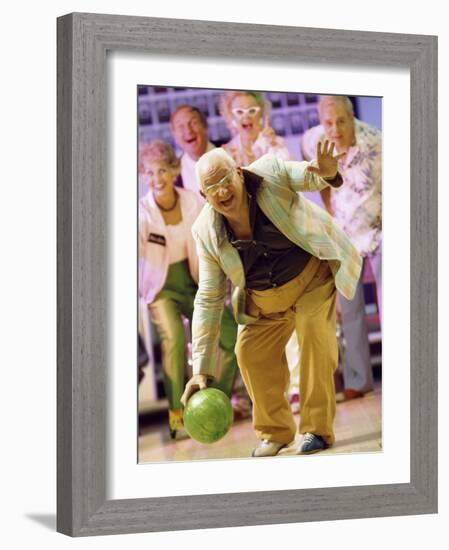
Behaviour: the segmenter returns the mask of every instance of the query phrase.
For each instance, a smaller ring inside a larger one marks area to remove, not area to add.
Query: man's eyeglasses
[[[204,194],[210,197],[214,197],[217,195],[221,188],[226,188],[231,185],[234,178],[234,172],[230,172],[224,176],[221,180],[214,184],[209,186],[204,189]]]
[[[256,116],[261,110],[261,106],[252,106],[254,107],[244,108],[236,108],[232,109],[232,112],[235,117],[239,119],[243,118],[246,115],[252,118]]]

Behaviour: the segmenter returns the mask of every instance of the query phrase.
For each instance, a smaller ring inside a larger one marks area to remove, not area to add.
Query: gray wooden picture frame
[[[58,312],[58,406],[57,531],[73,536],[193,529],[431,513],[437,512],[437,37],[428,36],[289,27],[74,13],[57,19],[58,29]],[[106,397],[108,358],[107,331],[108,315],[108,192],[106,172],[106,53],[113,50],[215,58],[327,63],[409,68],[411,77],[411,317],[410,321],[411,361],[411,483],[379,485],[119,500],[106,500]]]

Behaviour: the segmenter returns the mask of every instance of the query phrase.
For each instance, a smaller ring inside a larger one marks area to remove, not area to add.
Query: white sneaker
[[[258,445],[253,451],[252,454],[253,457],[263,457],[274,456],[278,454],[281,449],[287,446],[287,444],[271,441],[264,439]]]

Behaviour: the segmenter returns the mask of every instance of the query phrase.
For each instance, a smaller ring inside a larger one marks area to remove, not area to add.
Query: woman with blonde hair
[[[203,203],[195,193],[174,186],[180,169],[180,162],[170,144],[160,140],[155,140],[142,146],[139,151],[139,172],[148,183],[149,191],[139,202],[139,294],[148,306],[154,323],[161,339],[162,359],[165,392],[169,403],[169,425],[172,438],[183,433],[182,410],[180,399],[184,388],[187,361],[185,336],[182,316],[192,320],[193,305],[198,283],[198,260],[195,243],[191,233],[192,226],[203,207]],[[230,394],[237,366],[234,350],[237,330],[231,314],[224,312],[220,337],[220,346],[223,351],[222,375],[216,386],[226,393]]]
[[[229,129],[233,135],[232,139],[222,147],[232,156],[238,166],[247,166],[265,154],[273,154],[283,160],[290,160],[290,154],[282,138],[276,134],[270,124],[271,103],[259,92],[253,91],[227,91],[220,97],[219,106],[220,113],[224,118]]]

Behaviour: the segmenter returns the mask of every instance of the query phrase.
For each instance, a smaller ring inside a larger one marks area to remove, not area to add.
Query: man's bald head
[[[196,171],[197,179],[203,192],[208,185],[215,183],[228,173],[236,172],[237,166],[231,156],[222,148],[215,148],[201,156],[196,165]]]
[[[227,218],[230,223],[240,222],[247,206],[246,197],[244,190],[244,180],[242,170],[236,165],[234,161],[224,149],[220,148],[216,148],[208,152],[201,157],[196,165],[197,178],[200,184],[202,194],[213,209]]]

